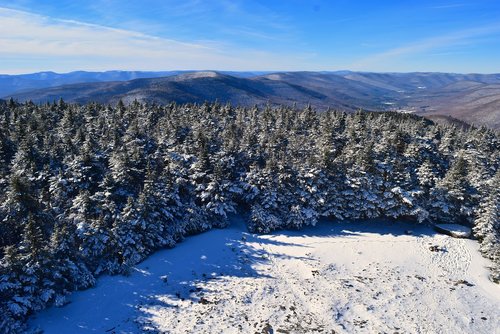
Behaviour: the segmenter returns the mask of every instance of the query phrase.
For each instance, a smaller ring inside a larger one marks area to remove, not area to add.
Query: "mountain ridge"
[[[206,101],[216,101],[242,106],[265,105],[296,105],[300,107],[310,105],[319,110],[330,108],[348,112],[360,109],[370,111],[396,111],[426,116],[435,115],[448,116],[470,124],[485,125],[496,129],[500,128],[500,74],[463,74],[427,72],[395,73],[356,72],[348,71],[326,72],[297,71],[290,72],[224,72],[208,71],[173,71],[164,76],[126,80],[75,83],[20,92],[8,95],[3,99],[13,98],[20,101],[32,101],[38,103],[50,102],[62,98],[68,102],[84,103],[93,101],[101,103],[115,104],[120,100],[128,104],[135,100],[163,104],[172,102],[183,103],[202,103]],[[138,75],[128,71],[125,76]],[[145,76],[149,72],[137,72]],[[157,76],[162,72],[150,72]],[[53,74],[45,74],[50,78]]]

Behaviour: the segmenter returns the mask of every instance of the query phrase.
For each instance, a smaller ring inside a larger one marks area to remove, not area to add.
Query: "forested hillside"
[[[500,146],[498,133],[488,129],[445,127],[419,117],[405,114],[360,112],[348,114],[332,111],[317,113],[310,108],[295,110],[286,107],[268,108],[243,108],[217,104],[152,106],[135,102],[127,106],[121,103],[115,107],[97,104],[73,105],[62,102],[40,105],[10,102],[0,105],[0,328],[7,333],[21,332],[26,316],[51,304],[63,305],[68,292],[92,286],[101,273],[123,273],[157,249],[173,246],[187,235],[227,225],[228,214],[238,211],[248,216],[248,228],[256,233],[314,225],[321,217],[352,220],[380,217],[413,219],[419,222],[446,222],[472,224],[484,255],[497,262],[491,278],[500,280],[500,225],[498,217],[500,201]]]
[[[416,114],[427,117],[437,115],[442,116],[441,121],[457,119],[468,123],[500,130],[500,74],[466,74],[413,72],[415,73],[379,73],[343,71],[337,72],[284,72],[268,73],[195,71],[193,72],[165,72],[165,77],[157,77],[162,73],[134,72],[112,72],[94,73],[78,72],[61,76],[67,79],[74,78],[74,84],[66,85],[57,84],[58,80],[38,80],[37,84],[46,84],[39,89],[19,91],[13,94],[1,95],[2,81],[0,75],[0,98],[43,103],[56,101],[61,98],[68,102],[81,103],[96,102],[115,105],[121,100],[128,104],[136,100],[145,103],[167,104],[173,101],[177,103],[202,103],[206,101],[226,103],[248,107],[256,105],[260,107],[288,105],[295,105],[301,108],[310,105],[319,110],[331,108],[341,111],[352,112],[362,109],[369,111],[397,111]],[[128,76],[135,76],[142,79],[123,81]],[[4,85],[4,89],[12,89],[11,85]],[[109,82],[115,75],[117,81]]]

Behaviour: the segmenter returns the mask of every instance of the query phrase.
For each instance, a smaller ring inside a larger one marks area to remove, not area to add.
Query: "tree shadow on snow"
[[[369,220],[342,221],[334,220],[321,220],[314,226],[308,226],[299,230],[291,231],[281,231],[273,233],[286,236],[295,237],[323,237],[327,238],[334,237],[354,237],[369,233],[369,234],[390,235],[395,237],[412,235],[417,237],[432,236],[437,232],[431,227],[425,224],[420,224],[407,221],[401,221],[385,219],[371,219]]]
[[[233,217],[231,226],[224,229],[216,229],[188,238],[174,248],[165,252],[161,256],[156,254],[138,266],[137,270],[146,270],[147,274],[156,277],[159,284],[152,286],[137,307],[139,311],[138,322],[140,326],[146,326],[148,330],[155,329],[155,323],[151,318],[154,311],[163,308],[177,308],[180,302],[197,303],[208,303],[204,296],[216,284],[222,284],[234,278],[270,279],[274,278],[258,270],[260,264],[269,264],[270,258],[297,259],[307,259],[268,251],[266,246],[281,246],[308,247],[298,244],[285,242],[272,239],[248,232],[242,217]],[[159,267],[158,263],[165,264]]]

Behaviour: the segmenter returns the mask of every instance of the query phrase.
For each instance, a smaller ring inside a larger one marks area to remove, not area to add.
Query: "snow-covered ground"
[[[32,328],[38,327],[46,333],[137,333],[145,331],[172,333],[312,333],[500,333],[500,287],[487,280],[486,260],[480,256],[476,242],[437,234],[429,227],[381,222],[347,223],[324,223],[301,231],[277,232],[266,236],[247,233],[241,218],[235,218],[231,227],[223,230],[213,230],[187,239],[172,249],[157,252],[135,268],[129,276],[101,277],[95,288],[72,294],[70,304],[60,308],[52,308],[38,314],[30,322]]]

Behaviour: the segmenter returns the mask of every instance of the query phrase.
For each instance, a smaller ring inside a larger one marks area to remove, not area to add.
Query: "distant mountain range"
[[[455,118],[466,122],[500,129],[500,74],[407,73],[376,73],[341,71],[337,72],[221,72],[207,71],[133,72],[111,71],[107,72],[74,72],[66,74],[47,72],[16,76],[0,76],[0,95],[4,99],[11,97],[20,101],[31,100],[38,103],[57,100],[62,97],[65,101],[83,103],[93,101],[113,104],[121,100],[128,104],[134,100],[162,103],[176,102],[180,103],[212,101],[248,106],[259,105],[296,104],[299,108],[309,104],[321,110],[328,107],[349,112],[358,109],[408,112],[426,116],[442,115],[434,119],[445,121]]]
[[[62,74],[51,72],[42,72],[30,74],[16,75],[0,75],[0,97],[10,95],[21,92],[65,85],[69,84],[113,81],[126,81],[141,78],[147,78],[160,77],[179,74],[179,71],[163,72],[148,72],[126,71],[89,72],[81,71]]]
[[[167,71],[155,72],[133,71],[114,71],[96,72],[76,71],[68,73],[42,72],[29,74],[15,75],[0,75],[0,97],[27,91],[78,83],[106,82],[119,81],[126,81],[143,78],[149,78],[166,77],[194,71]],[[234,76],[245,77],[259,75],[267,72],[224,72]]]

